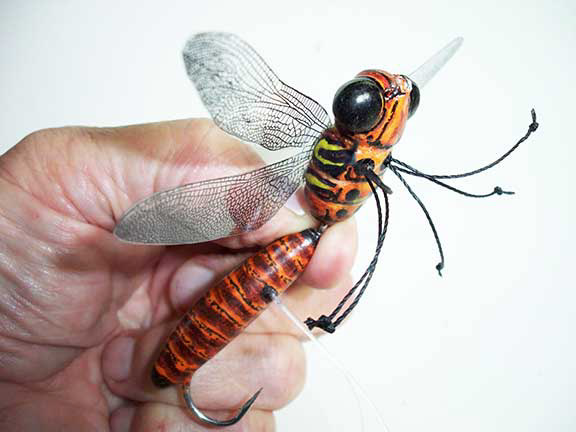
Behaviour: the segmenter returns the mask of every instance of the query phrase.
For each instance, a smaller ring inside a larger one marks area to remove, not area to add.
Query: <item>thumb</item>
[[[132,204],[156,192],[190,183],[248,172],[263,165],[261,158],[247,145],[220,130],[212,121],[205,119],[190,119],[111,128],[92,128],[74,127],[45,130],[33,133],[5,156],[5,166],[24,163],[28,165],[26,170],[13,169],[15,173],[25,171],[35,174],[18,180],[23,188],[32,191],[53,209],[67,216],[104,229],[111,232],[119,219]],[[226,245],[236,247],[265,244],[282,235],[309,227],[314,223],[310,216],[299,216],[282,208],[276,217],[259,230],[235,238],[221,241]]]
[[[205,180],[210,180],[247,173],[264,165],[261,159],[250,146],[230,136],[219,129],[210,120],[186,120],[123,128],[117,130],[115,136],[130,147],[130,151],[118,153],[123,157],[120,165],[124,167],[118,183],[122,182],[125,194],[116,201],[120,206],[114,209],[116,218],[133,203],[156,192]],[[196,204],[202,208],[209,203],[210,213],[206,215],[211,222],[203,218],[193,217],[185,210],[186,202],[178,204],[184,209],[179,216],[183,220],[189,217],[190,223],[220,223],[219,219],[211,216],[219,213],[226,214],[231,211],[241,213],[239,207],[246,206],[248,197],[257,206],[261,204],[266,207],[265,201],[272,198],[265,194],[259,195],[260,188],[251,192],[243,186],[234,186],[229,196],[222,200],[224,184],[202,188],[202,199],[214,192],[213,202]],[[260,230],[220,242],[233,247],[243,247],[266,243],[286,233],[300,230],[313,225],[315,221],[309,216],[300,217],[287,210],[281,210],[274,220]],[[199,201],[199,195],[192,198],[188,195],[188,202]],[[168,222],[176,215],[170,207],[170,216]],[[179,196],[182,201],[184,192],[179,189]],[[154,224],[158,225],[158,219],[153,217]],[[137,218],[136,222],[139,227],[141,223]],[[174,202],[170,197],[170,206]],[[238,185],[247,183],[243,180]],[[226,226],[228,221],[221,221]],[[138,155],[133,154],[136,148]]]
[[[215,126],[212,121],[205,119],[191,119],[145,124],[115,128],[90,130],[90,134],[99,147],[106,150],[108,161],[112,167],[111,175],[119,193],[113,197],[112,213],[117,221],[127,208],[137,201],[159,191],[198,181],[232,175],[252,170],[263,165],[261,158],[247,145],[225,133]]]

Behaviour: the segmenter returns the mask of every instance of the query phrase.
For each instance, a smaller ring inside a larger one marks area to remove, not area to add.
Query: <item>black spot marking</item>
[[[165,377],[159,374],[155,367],[153,367],[151,375],[151,379],[155,386],[159,388],[165,388],[171,385],[172,383]]]
[[[352,201],[356,199],[357,199],[360,194],[360,191],[357,189],[353,189],[347,192],[345,197],[346,201]]]
[[[267,285],[262,289],[261,294],[261,296],[264,301],[268,303],[272,302],[277,296],[278,298],[278,292],[272,287],[268,285]]]
[[[341,209],[336,212],[336,216],[339,218],[344,218],[348,213],[349,212],[345,209]]]

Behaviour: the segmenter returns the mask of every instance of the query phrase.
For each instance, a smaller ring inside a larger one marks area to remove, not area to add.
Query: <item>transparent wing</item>
[[[206,107],[219,127],[225,131],[243,140],[260,145],[270,150],[275,150],[288,147],[301,147],[313,144],[315,140],[331,123],[326,111],[318,103],[282,82],[251,47],[236,35],[225,33],[200,33],[188,40],[183,51],[184,60],[188,75],[196,87]]]
[[[275,214],[290,196],[303,182],[303,175],[310,160],[310,151],[305,151],[284,160],[244,174],[193,183],[156,193],[135,205],[125,213],[116,226],[114,233],[118,238],[128,242],[154,244],[179,244],[203,242],[254,230],[261,226]]]

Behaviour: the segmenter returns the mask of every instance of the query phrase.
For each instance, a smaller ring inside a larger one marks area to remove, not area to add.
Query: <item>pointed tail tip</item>
[[[421,89],[432,79],[455,54],[462,44],[464,39],[461,36],[454,39],[437,52],[412,73],[408,75],[413,82]]]
[[[442,57],[444,57],[444,62],[446,62],[459,50],[465,40],[462,36],[458,36],[453,39],[437,53],[437,55],[441,53]]]
[[[449,42],[445,49],[446,51],[450,53],[450,57],[456,53],[460,48],[464,42],[464,38],[461,36],[459,36],[455,38],[450,42]]]
[[[452,44],[457,48],[458,48],[463,44],[464,40],[465,39],[461,36],[458,36],[452,40],[450,44]]]

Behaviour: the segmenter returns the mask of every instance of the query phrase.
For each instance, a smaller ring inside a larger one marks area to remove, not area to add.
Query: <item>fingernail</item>
[[[104,354],[103,361],[103,366],[104,374],[115,381],[124,381],[129,377],[131,368],[135,344],[135,339],[131,337],[119,337],[108,345]]]
[[[214,272],[208,268],[189,263],[184,266],[179,270],[177,275],[173,278],[172,295],[172,303],[177,306],[188,304],[194,294],[209,286],[214,282],[215,276]]]

